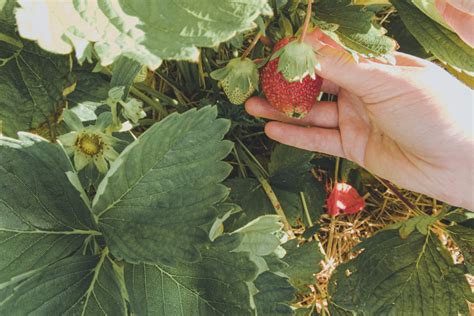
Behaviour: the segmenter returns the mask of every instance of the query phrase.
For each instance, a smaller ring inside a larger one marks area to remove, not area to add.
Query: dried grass
[[[327,258],[321,263],[322,271],[315,276],[315,283],[310,286],[311,293],[300,298],[297,307],[312,307],[322,315],[329,315],[327,298],[329,279],[338,265],[356,257],[358,253],[351,250],[364,239],[368,238],[387,225],[402,221],[416,215],[396,194],[379,183],[366,186],[368,193],[365,197],[366,201],[366,208],[357,214],[348,216],[341,215],[333,219],[327,215],[322,216],[319,223],[321,227],[317,237]],[[424,195],[396,188],[402,196],[420,211],[429,214],[438,212],[441,206],[438,202]],[[459,249],[446,234],[441,234],[440,238],[450,252],[455,263],[460,263],[464,260]],[[474,276],[467,275],[468,281],[474,291]],[[469,304],[473,315],[474,315],[474,304]],[[328,243],[331,238],[332,244]]]

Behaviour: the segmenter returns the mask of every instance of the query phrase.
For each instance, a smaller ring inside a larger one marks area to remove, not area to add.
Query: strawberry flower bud
[[[108,98],[107,103],[116,103],[123,99],[125,88],[124,86],[117,86],[119,87],[114,87],[109,90],[108,94]]]
[[[131,99],[126,102],[120,102],[123,108],[122,114],[125,118],[129,120],[135,124],[141,119],[147,116],[146,115],[146,114],[143,110],[143,103],[140,101],[136,99]]]

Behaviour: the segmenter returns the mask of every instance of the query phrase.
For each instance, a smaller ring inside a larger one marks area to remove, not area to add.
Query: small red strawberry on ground
[[[320,93],[323,80],[321,77],[317,76],[306,75],[302,80],[293,82],[288,81],[279,69],[279,65],[280,57],[270,60],[260,73],[262,88],[269,103],[275,108],[284,113],[289,117],[300,118],[304,117],[311,109],[315,104]],[[287,45],[297,40],[293,38],[284,38],[277,43],[274,48],[274,54]],[[293,57],[298,59],[298,56]]]
[[[339,182],[334,185],[334,187],[327,200],[327,213],[332,216],[340,215],[340,213],[348,215],[349,214],[354,214],[360,211],[365,207],[365,203],[364,199],[360,196],[356,189],[350,185],[342,182]]]

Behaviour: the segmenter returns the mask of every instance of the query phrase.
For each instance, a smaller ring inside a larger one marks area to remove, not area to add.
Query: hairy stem
[[[329,257],[332,257],[333,244],[335,231],[335,215],[331,215],[330,229],[328,238],[327,249],[327,253]],[[341,158],[337,156],[334,174],[334,185],[337,185],[339,173],[340,166],[340,162]]]
[[[271,203],[276,213],[280,218],[284,226],[285,230],[291,239],[295,237],[291,226],[276,195],[275,194],[270,184],[266,178],[257,166],[245,152],[240,147],[236,147],[238,153],[242,160],[243,160],[260,183],[263,189]],[[237,139],[241,146],[245,146],[241,142],[241,141]]]
[[[327,247],[327,254],[328,258],[332,258],[333,256],[332,251],[333,253],[333,248],[335,229],[335,223],[336,219],[334,215],[331,215],[331,220],[330,224],[328,240]]]
[[[250,45],[247,48],[243,53],[241,57],[241,60],[244,60],[250,53],[258,42],[262,35],[263,35],[260,31],[254,38]]]
[[[311,21],[312,5],[313,1],[312,0],[308,0],[308,2],[305,19],[303,26],[303,29],[301,34],[299,40],[300,43],[304,41],[306,35],[309,27],[310,19]]]
[[[308,222],[308,226],[311,227],[313,226],[313,222],[311,217],[309,211],[304,194],[304,192],[300,192],[300,195],[303,206],[304,211],[306,218]]]

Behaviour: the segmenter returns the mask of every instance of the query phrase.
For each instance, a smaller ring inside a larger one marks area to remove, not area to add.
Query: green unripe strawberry
[[[258,67],[253,61],[248,58],[243,59],[239,58],[233,58],[224,68],[214,71],[210,74],[212,78],[219,81],[219,84],[223,89],[230,102],[237,105],[244,103],[253,93],[258,88],[259,78]]]

